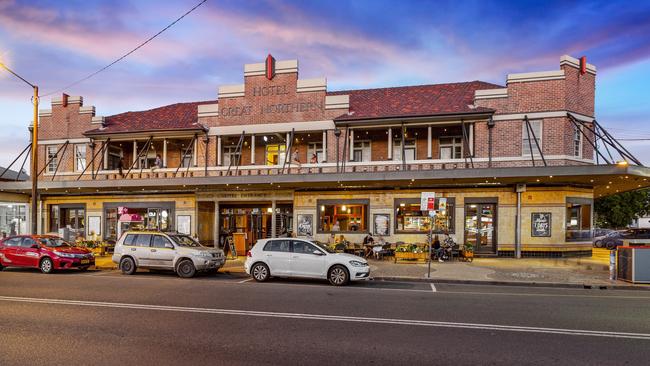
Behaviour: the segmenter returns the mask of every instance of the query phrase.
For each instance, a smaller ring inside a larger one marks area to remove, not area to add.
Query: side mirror
[[[174,246],[170,243],[166,243],[165,246],[165,248],[172,249],[174,249]]]
[[[325,254],[322,251],[318,250],[314,250],[313,253],[314,255],[321,256]]]
[[[32,244],[30,248],[34,249],[38,249],[41,247],[37,244]]]

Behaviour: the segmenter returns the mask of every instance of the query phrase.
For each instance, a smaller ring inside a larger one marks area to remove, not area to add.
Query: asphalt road
[[[274,364],[289,365],[375,364],[380,365],[488,364],[645,365],[650,357],[650,291],[595,290],[463,285],[371,281],[337,289],[319,281],[276,280],[260,284],[243,277],[221,274],[186,280],[164,273],[139,273],[134,276],[125,276],[113,271],[43,275],[35,271],[14,269],[0,272],[0,365],[49,365],[53,364],[124,365]]]

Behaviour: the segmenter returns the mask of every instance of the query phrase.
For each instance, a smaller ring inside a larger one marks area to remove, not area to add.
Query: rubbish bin
[[[617,278],[621,280],[633,283],[650,283],[650,246],[622,246],[617,248]]]

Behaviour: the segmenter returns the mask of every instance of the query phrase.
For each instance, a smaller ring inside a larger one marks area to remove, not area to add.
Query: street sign
[[[435,192],[422,192],[421,195],[421,199],[420,210],[423,211],[430,211],[435,210]]]

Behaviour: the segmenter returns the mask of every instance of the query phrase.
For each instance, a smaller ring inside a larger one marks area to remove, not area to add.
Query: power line
[[[141,48],[161,34],[173,26],[182,19],[188,15],[200,6],[204,4],[208,0],[203,0],[181,16],[157,33],[149,38],[145,41],[133,49],[109,64],[85,77],[74,82],[64,87],[40,96],[41,97],[45,97],[65,90],[69,88],[85,81],[104,71],[110,67],[124,59],[136,51]]]

